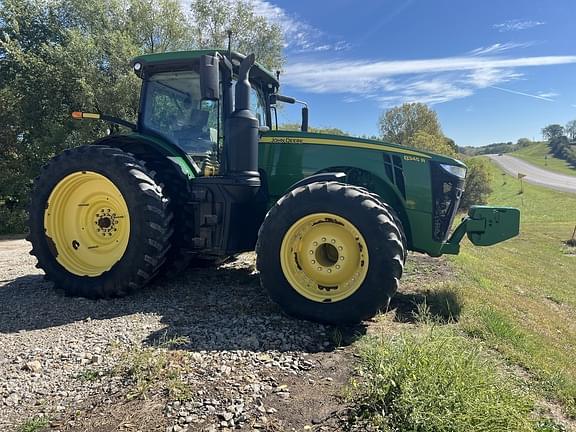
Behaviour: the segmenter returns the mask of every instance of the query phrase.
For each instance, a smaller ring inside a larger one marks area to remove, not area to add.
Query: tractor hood
[[[423,159],[432,160],[441,164],[457,166],[457,167],[466,168],[465,164],[459,160],[446,156],[422,150],[382,141],[341,135],[314,133],[295,131],[287,131],[277,130],[262,133],[260,141],[264,143],[316,144],[338,146],[376,150],[423,158]]]

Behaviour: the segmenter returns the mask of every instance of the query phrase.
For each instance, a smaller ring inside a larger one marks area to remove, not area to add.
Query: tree
[[[407,146],[419,149],[442,154],[455,156],[456,153],[454,149],[446,139],[444,136],[433,135],[423,131],[417,131],[402,144]]]
[[[253,52],[260,63],[272,70],[281,68],[284,62],[282,51],[284,40],[282,29],[276,24],[269,22],[263,17],[256,14],[252,3],[245,0],[240,0],[233,2],[226,0],[192,0],[190,7],[193,33],[193,39],[197,47],[227,48],[227,31],[232,30],[233,49],[247,54]]]
[[[566,125],[564,129],[565,129],[566,134],[571,141],[576,140],[576,120],[570,120]]]
[[[0,0],[0,232],[22,232],[26,204],[31,182],[45,162],[63,149],[89,143],[104,135],[108,125],[100,122],[77,122],[70,119],[70,112],[79,110],[103,112],[132,121],[137,118],[139,81],[131,69],[129,60],[140,54],[173,50],[205,48],[224,45],[222,37],[228,25],[235,33],[235,47],[246,53],[256,52],[258,61],[270,67],[281,67],[283,38],[280,28],[255,15],[253,4],[242,0],[229,10],[223,7],[224,1],[191,0],[192,18],[188,18],[179,0],[108,0],[101,2],[77,2],[73,0]]]
[[[534,143],[529,139],[527,138],[521,138],[517,140],[516,147],[520,149],[528,146]]]
[[[549,140],[562,136],[564,133],[564,129],[561,125],[557,124],[550,124],[542,129],[542,134],[544,138],[544,139]]]
[[[465,190],[462,196],[460,206],[461,209],[468,209],[473,205],[479,205],[486,204],[489,195],[492,191],[490,184],[491,184],[491,177],[488,162],[482,158],[472,158],[465,161],[468,168],[467,172]]]
[[[444,136],[435,111],[434,111],[424,104],[420,103],[406,103],[388,110],[381,115],[379,121],[379,128],[384,140],[424,150],[453,156],[457,154],[458,147],[452,139]]]
[[[423,132],[430,136],[443,137],[443,135],[436,113],[423,103],[405,103],[402,105],[388,110],[382,114],[379,120],[379,129],[384,140],[401,144],[407,144],[409,140],[414,138],[414,135],[418,132]]]
[[[454,140],[448,137],[444,137],[447,147],[451,149],[451,153],[453,154],[457,154],[459,150],[459,148],[457,144],[456,144]]]
[[[576,167],[576,150],[570,143],[566,136],[558,136],[560,137],[555,137],[549,140],[548,144],[550,148],[552,153],[557,157],[565,160],[574,167]]]
[[[137,46],[141,47],[146,53],[151,53],[191,49],[192,45],[192,30],[178,0],[130,0],[127,12],[127,17],[130,24],[129,30],[135,41]]]

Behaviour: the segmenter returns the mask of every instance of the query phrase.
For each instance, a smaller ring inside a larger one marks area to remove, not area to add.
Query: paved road
[[[501,156],[495,155],[487,155],[501,167],[511,175],[516,176],[520,173],[527,175],[524,180],[533,184],[546,187],[564,192],[576,193],[576,176],[571,176],[560,174],[546,170],[514,157],[505,154]]]

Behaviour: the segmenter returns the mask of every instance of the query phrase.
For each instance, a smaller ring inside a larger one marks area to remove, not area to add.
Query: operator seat
[[[189,123],[174,133],[177,143],[186,153],[197,155],[204,154],[212,150],[214,143],[210,140],[210,136],[207,125],[210,112],[196,109],[192,109],[189,118]]]

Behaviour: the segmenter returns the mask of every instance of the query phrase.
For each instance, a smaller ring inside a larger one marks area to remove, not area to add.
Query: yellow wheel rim
[[[280,252],[281,264],[284,275],[290,284],[299,294],[312,301],[327,303],[340,301],[349,297],[359,289],[367,274],[369,263],[369,255],[366,243],[359,230],[347,220],[334,214],[326,213],[316,213],[305,216],[292,225],[283,238]]]
[[[44,215],[44,225],[47,237],[51,239],[57,253],[55,258],[66,270],[76,275],[95,277],[107,271],[122,258],[128,245],[130,230],[130,219],[127,205],[120,191],[107,177],[94,172],[83,171],[71,174],[62,179],[51,192]]]

